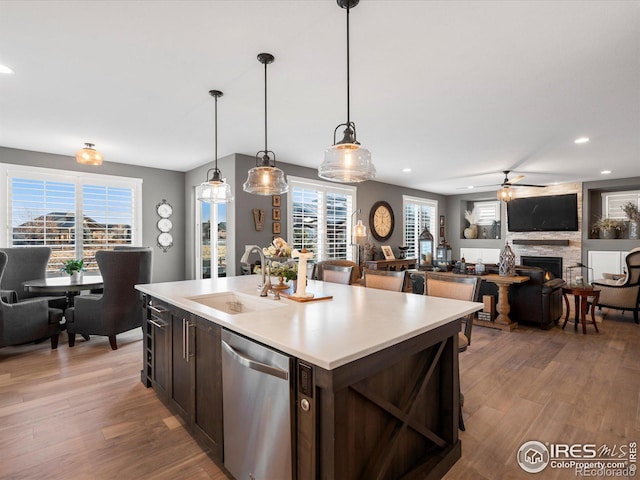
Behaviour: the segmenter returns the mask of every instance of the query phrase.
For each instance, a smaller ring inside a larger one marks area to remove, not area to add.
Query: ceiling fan
[[[484,185],[480,187],[496,186],[500,187],[497,193],[497,200],[508,201],[514,198],[512,187],[518,186],[521,187],[533,187],[544,188],[544,185],[540,185],[519,183],[519,182],[526,177],[524,175],[520,175],[510,180],[508,177],[510,171],[508,170],[503,171],[505,177],[501,184]]]

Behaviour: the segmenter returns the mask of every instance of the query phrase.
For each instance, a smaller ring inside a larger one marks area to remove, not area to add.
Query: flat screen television
[[[557,231],[579,231],[578,216],[577,194],[566,194],[564,195],[544,196],[513,199],[507,203],[507,210],[508,230],[512,232]]]

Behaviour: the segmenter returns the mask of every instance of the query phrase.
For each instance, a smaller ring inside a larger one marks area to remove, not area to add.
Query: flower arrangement
[[[69,275],[71,275],[77,272],[81,272],[83,267],[83,259],[69,259],[63,263],[61,270]]]
[[[287,259],[291,258],[292,252],[292,248],[285,240],[277,236],[269,246],[262,249],[269,265],[269,271],[270,275],[276,276],[288,281],[297,279],[298,267],[297,262],[289,260],[287,261],[280,261],[280,259]],[[254,271],[254,273],[261,273],[261,268],[257,266]]]
[[[633,222],[640,222],[640,213],[637,204],[635,204],[631,202],[627,202],[622,208],[626,215],[629,220]]]
[[[268,247],[263,248],[263,252],[266,257],[281,257],[290,258],[292,253],[292,249],[286,241],[280,237],[276,237],[273,241]]]

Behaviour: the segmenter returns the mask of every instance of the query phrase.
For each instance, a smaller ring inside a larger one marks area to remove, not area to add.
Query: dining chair
[[[332,265],[335,266],[348,266],[352,267],[351,280],[351,284],[355,284],[360,282],[361,278],[361,271],[357,263],[349,260],[343,259],[330,259],[326,260],[320,261],[314,265],[313,270],[312,279],[323,280],[324,267]]]
[[[373,270],[364,267],[364,287],[381,289],[393,291],[402,292],[403,290],[405,279],[405,271],[395,271]]]
[[[474,302],[478,300],[479,293],[482,280],[480,276],[461,276],[445,275],[428,272],[426,275],[426,280],[424,292],[425,295],[454,299],[470,301]],[[466,351],[471,342],[471,335],[473,324],[474,312],[464,317],[464,330],[458,333],[458,353]],[[462,408],[464,401],[464,397],[461,391],[460,392],[459,427],[463,432],[465,429],[462,413]]]
[[[22,283],[29,280],[44,279],[47,275],[47,267],[52,251],[51,247],[11,247],[0,249],[0,252],[5,252],[7,259],[5,270],[0,282],[0,296],[4,298],[9,303],[16,303],[33,298],[42,298],[46,299],[51,307],[64,309],[66,305],[66,298],[63,296],[44,296],[26,290]]]
[[[61,309],[49,308],[47,298],[30,298],[14,304],[7,303],[4,296],[0,296],[0,347],[9,346],[38,341],[50,338],[52,350],[57,348],[63,313]],[[0,252],[0,281],[2,280],[8,261],[8,255],[4,252]]]
[[[350,285],[352,272],[353,267],[349,266],[325,265],[323,271],[323,276],[322,280],[328,282]]]
[[[111,251],[96,251],[96,258],[103,281],[103,293],[77,296],[75,300],[75,306],[66,309],[65,314],[70,347],[74,347],[76,334],[88,335],[101,335],[108,336],[112,350],[117,350],[116,335],[141,326],[143,307],[143,303],[140,296],[133,286],[151,282],[152,249],[148,247],[133,250]]]

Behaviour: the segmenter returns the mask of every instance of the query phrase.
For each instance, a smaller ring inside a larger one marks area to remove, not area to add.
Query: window
[[[430,200],[407,196],[403,196],[404,224],[404,245],[410,248],[406,252],[407,258],[417,258],[418,254],[418,238],[426,226],[434,237],[434,245],[437,244],[438,233],[436,229],[436,223],[438,202],[435,200]]]
[[[196,223],[196,278],[201,279],[223,277],[227,276],[227,204],[214,204],[198,201],[196,195],[194,195],[196,218],[200,219]]]
[[[98,267],[95,261],[95,251],[109,249],[116,245],[135,245],[141,243],[140,230],[141,179],[92,174],[12,165],[0,165],[0,171],[7,194],[7,208],[0,211],[0,219],[8,229],[0,238],[0,245],[17,246],[48,246],[53,249],[47,272],[58,272],[65,260],[82,257],[87,271],[97,271]]]
[[[618,192],[602,193],[602,208],[603,216],[613,219],[626,221],[628,219],[623,209],[624,205],[630,202],[640,207],[640,191],[628,191],[624,192]]]
[[[303,248],[314,253],[316,261],[336,258],[353,260],[354,254],[350,236],[352,217],[355,207],[356,187],[339,186],[325,182],[288,176],[289,188],[288,216],[289,234],[288,242],[295,248],[299,250]]]
[[[491,226],[496,222],[500,221],[500,201],[486,201],[482,202],[476,202],[472,205],[475,210],[478,218],[477,225],[482,226]]]

